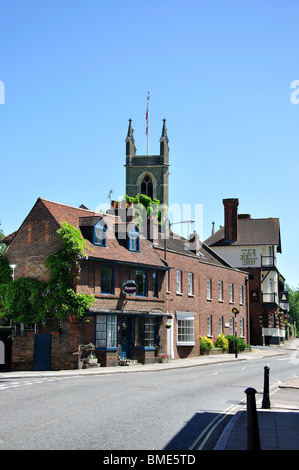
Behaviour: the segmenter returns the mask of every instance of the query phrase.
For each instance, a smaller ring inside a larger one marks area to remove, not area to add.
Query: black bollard
[[[255,398],[256,390],[253,388],[246,388],[245,392],[247,396],[247,450],[261,450],[257,415]]]
[[[269,366],[265,366],[264,369],[264,391],[262,404],[262,408],[264,409],[268,409],[270,408],[270,404],[269,385],[269,372],[270,368]]]

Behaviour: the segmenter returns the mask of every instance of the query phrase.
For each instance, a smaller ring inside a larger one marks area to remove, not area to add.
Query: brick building
[[[248,272],[249,282],[250,340],[251,344],[278,344],[285,339],[285,315],[288,310],[287,293],[284,289],[284,278],[278,270],[277,255],[282,252],[279,219],[275,218],[254,219],[248,214],[238,214],[239,199],[224,199],[224,226],[204,242],[233,266]]]
[[[12,362],[14,368],[29,368],[38,367],[34,362],[34,350],[37,346],[32,342],[31,335],[49,337],[43,348],[48,350],[48,368],[75,368],[79,359],[74,355],[78,350],[80,344],[95,343],[97,356],[102,365],[118,364],[120,359],[125,358],[135,359],[144,363],[154,360],[159,350],[165,349],[161,328],[166,317],[164,288],[166,265],[159,257],[150,241],[137,228],[133,208],[116,211],[117,215],[105,214],[52,202],[39,198],[18,231],[4,240],[8,245],[5,253],[10,263],[15,265],[14,278],[30,277],[40,280],[47,280],[49,274],[44,266],[44,260],[48,255],[58,250],[60,241],[57,232],[64,221],[79,229],[86,242],[86,258],[81,261],[80,275],[76,288],[78,292],[90,293],[96,297],[92,309],[86,313],[89,323],[71,318],[69,322],[63,325],[49,324],[42,326],[22,325],[21,330],[22,335],[13,341]],[[125,293],[122,286],[132,280],[138,288],[135,294]]]
[[[166,242],[161,237],[157,247],[170,269],[166,273],[167,311],[169,315],[169,321],[173,326],[167,333],[167,352],[171,357],[181,358],[200,354],[199,340],[202,335],[215,340],[219,334],[229,335],[237,333],[247,343],[249,338],[247,308],[247,274],[232,267],[206,245],[200,242],[198,235],[195,231],[188,240],[174,236],[169,237]],[[237,316],[235,326],[235,319],[232,310],[235,306],[240,312]]]
[[[86,313],[84,321],[71,317],[64,325],[48,322],[44,325],[14,325],[18,333],[13,339],[11,350],[11,368],[22,370],[70,369],[79,367],[78,354],[80,345],[93,343],[98,361],[103,366],[118,365],[121,361],[134,360],[144,363],[155,361],[160,353],[166,353],[172,358],[194,356],[200,353],[200,336],[217,337],[219,333],[237,334],[249,343],[249,325],[247,303],[247,273],[234,267],[208,246],[200,242],[195,231],[187,240],[172,234],[166,239],[160,231],[156,218],[146,217],[141,228],[137,226],[136,211],[132,204],[123,206],[113,203],[106,214],[93,211],[83,206],[77,208],[39,198],[19,229],[4,240],[7,245],[5,254],[14,269],[14,278],[31,277],[40,280],[48,280],[49,272],[45,269],[44,261],[47,256],[57,251],[60,241],[57,231],[65,221],[80,230],[82,236],[86,241],[86,257],[80,261],[80,274],[75,288],[77,292],[93,294],[95,298],[93,306]],[[160,147],[160,161],[154,156],[144,156],[139,161],[135,153],[131,120],[126,141],[126,188],[131,187],[134,172],[141,193],[155,197],[162,191],[164,205],[168,198],[168,178],[169,152],[167,132],[164,119]],[[235,326],[232,310],[236,306],[239,312]]]

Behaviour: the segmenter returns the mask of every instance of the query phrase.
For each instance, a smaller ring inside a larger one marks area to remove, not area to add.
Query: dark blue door
[[[34,370],[41,371],[50,370],[51,358],[51,334],[41,334],[39,335],[35,335],[34,352]]]
[[[132,359],[132,318],[129,316],[122,316],[121,319],[121,326],[120,347],[120,358],[121,360]]]

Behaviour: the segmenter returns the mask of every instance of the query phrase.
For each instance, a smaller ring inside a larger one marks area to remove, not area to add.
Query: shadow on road
[[[201,412],[195,414],[175,436],[171,440],[164,448],[163,450],[186,450],[211,449],[213,448],[220,436],[224,428],[231,417],[229,414],[225,415],[212,412]]]

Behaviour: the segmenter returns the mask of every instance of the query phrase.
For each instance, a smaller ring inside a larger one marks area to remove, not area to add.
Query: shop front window
[[[135,323],[135,347],[153,348],[156,346],[157,340],[156,341],[157,335],[156,336],[157,325],[156,318],[148,317],[137,317]]]
[[[96,340],[95,342],[96,348],[114,349],[118,347],[117,334],[117,328],[118,324],[117,319],[117,315],[96,315]]]

